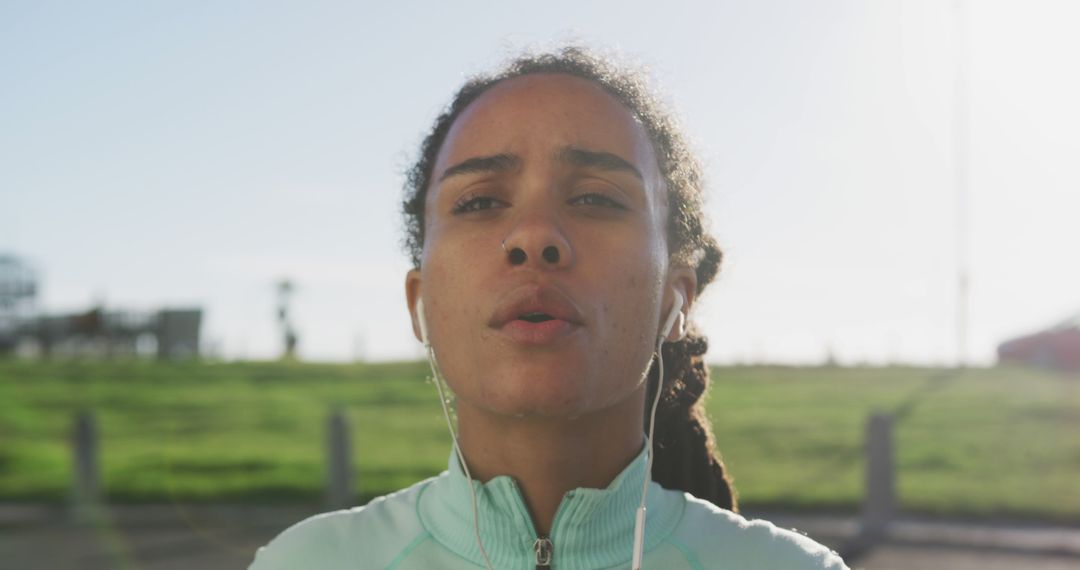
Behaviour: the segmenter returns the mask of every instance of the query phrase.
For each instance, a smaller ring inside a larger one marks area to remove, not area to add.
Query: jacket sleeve
[[[767,522],[769,536],[766,542],[767,546],[768,568],[778,568],[797,570],[849,570],[839,555],[825,546],[800,533],[780,528]]]
[[[749,569],[766,570],[849,570],[840,556],[825,546],[800,533],[778,527],[765,520],[748,520],[740,515],[685,494],[686,508],[672,539],[684,544],[704,570]]]
[[[422,482],[406,490],[373,500],[364,506],[316,515],[290,527],[257,552],[248,570],[304,570],[383,569],[425,533],[416,513],[418,492],[426,482]]]
[[[340,544],[337,529],[338,525],[334,524],[329,515],[317,515],[294,525],[280,534],[265,546],[259,548],[248,570],[288,570],[307,569],[316,570],[337,568]]]

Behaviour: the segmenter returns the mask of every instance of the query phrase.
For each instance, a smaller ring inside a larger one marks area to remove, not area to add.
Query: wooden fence
[[[890,523],[896,517],[894,448],[892,440],[892,417],[888,414],[872,414],[866,424],[864,444],[865,464],[865,484],[862,502],[860,539],[866,542],[876,541],[885,534]],[[70,508],[76,520],[90,520],[91,514],[104,505],[101,487],[98,434],[94,415],[88,411],[76,415],[72,439],[73,457],[73,476]],[[352,470],[352,449],[347,418],[340,409],[331,413],[327,418],[325,504],[328,509],[346,508],[355,505],[358,494],[357,483]]]

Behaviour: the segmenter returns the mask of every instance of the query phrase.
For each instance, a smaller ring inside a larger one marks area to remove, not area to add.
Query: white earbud
[[[670,335],[677,321],[678,324],[679,338],[676,340],[681,340],[686,337],[685,317],[681,310],[686,301],[683,294],[679,289],[674,289],[673,292],[675,297],[672,308],[668,316],[662,329],[662,337],[665,338]]]
[[[417,312],[419,325],[422,344],[426,346],[429,344],[428,339],[426,321],[422,297],[417,302],[416,308]]]

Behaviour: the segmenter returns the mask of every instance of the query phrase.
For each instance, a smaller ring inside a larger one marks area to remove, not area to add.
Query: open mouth
[[[523,320],[532,323],[539,323],[551,320],[554,318],[547,314],[538,312],[533,312],[522,315],[518,317],[519,320]]]

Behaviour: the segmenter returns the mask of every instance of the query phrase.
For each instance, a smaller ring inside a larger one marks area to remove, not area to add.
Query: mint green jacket
[[[466,478],[452,452],[447,471],[398,492],[375,499],[366,506],[318,515],[296,524],[259,549],[249,570],[328,570],[333,569],[448,570],[485,568],[473,528],[472,503]],[[567,492],[558,508],[549,537],[538,537],[520,492],[513,478],[501,475],[483,484],[472,480],[477,492],[481,538],[495,570],[532,570],[539,567],[537,547],[549,556],[551,570],[629,569],[632,553],[635,518],[648,459],[644,450],[604,489],[580,488]],[[667,490],[651,482],[648,497],[643,568],[647,570],[764,569],[847,569],[838,555],[807,537],[760,520],[751,521],[684,492]]]

